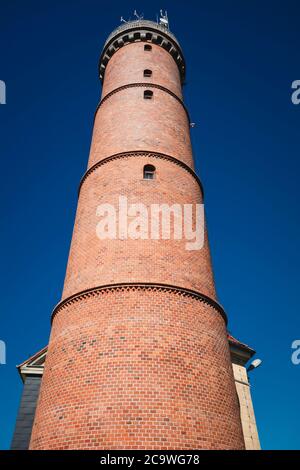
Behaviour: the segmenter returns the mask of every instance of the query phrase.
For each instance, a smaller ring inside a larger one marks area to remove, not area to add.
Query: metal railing
[[[136,21],[130,21],[126,23],[123,24],[114,30],[112,32],[108,37],[105,43],[104,48],[110,41],[114,36],[123,31],[129,30],[133,28],[146,27],[150,27],[159,31],[167,35],[171,38],[179,45],[179,43],[175,36],[164,26],[152,21],[148,20],[138,20]]]

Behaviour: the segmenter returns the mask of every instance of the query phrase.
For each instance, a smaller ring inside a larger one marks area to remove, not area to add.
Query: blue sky
[[[300,105],[296,106],[291,103],[291,83],[300,78],[299,52],[300,26],[300,5],[298,1],[235,0],[187,2],[177,1],[102,2],[98,0],[64,0],[40,1],[2,0],[0,8],[1,20],[0,38],[1,48],[0,77],[7,85],[7,105],[0,105],[1,203],[1,304],[0,337],[7,344],[7,365],[0,365],[0,448],[9,448],[22,387],[15,366],[47,344],[50,328],[50,315],[61,294],[77,200],[77,187],[87,163],[94,113],[100,94],[97,66],[100,51],[107,36],[119,23],[120,16],[129,17],[135,8],[148,19],[155,19],[161,7],[168,10],[171,28],[181,43],[187,63],[187,83],[184,90],[186,103],[196,127],[191,131],[197,171],[203,182],[210,240],[218,296],[229,317],[229,329],[236,336],[256,349],[264,364],[251,374],[252,392],[262,446],[266,449],[300,449],[299,404],[300,367],[291,363],[291,342],[300,338],[299,293],[299,168]]]

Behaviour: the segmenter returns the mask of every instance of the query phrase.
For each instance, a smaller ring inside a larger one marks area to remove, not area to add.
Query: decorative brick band
[[[188,121],[190,124],[190,120],[189,113],[184,103],[175,93],[171,91],[167,88],[157,84],[144,82],[140,82],[138,83],[133,83],[124,85],[117,88],[113,90],[104,96],[98,105],[95,112],[94,119],[95,119],[98,111],[101,105],[108,99],[115,94],[128,88],[142,87],[147,88],[155,88],[167,93],[174,98],[181,104],[185,111],[187,116]]]
[[[122,47],[135,42],[143,42],[152,43],[160,46],[170,53],[177,65],[180,73],[182,83],[184,82],[185,76],[185,63],[183,53],[176,37],[168,30],[163,26],[154,22],[146,20],[140,20],[138,21],[130,21],[120,26],[111,33],[105,43],[99,62],[99,76],[101,80],[103,80],[107,64],[112,56]]]
[[[89,175],[95,171],[99,167],[111,161],[122,158],[138,157],[157,158],[163,159],[171,162],[179,166],[192,175],[198,183],[201,189],[202,197],[204,197],[204,193],[202,184],[199,178],[195,172],[188,165],[172,156],[158,152],[144,151],[143,150],[139,151],[123,152],[112,155],[101,160],[88,169],[83,176],[80,182],[78,190],[78,195],[79,195],[82,185]]]
[[[217,302],[204,294],[185,288],[165,284],[153,283],[118,283],[116,284],[112,284],[100,286],[88,289],[72,295],[59,303],[57,305],[54,309],[51,318],[51,323],[52,323],[55,315],[62,310],[72,304],[83,299],[100,295],[113,291],[118,292],[122,292],[140,290],[144,291],[149,290],[155,292],[164,292],[173,293],[180,296],[186,297],[190,297],[208,305],[221,315],[227,326],[227,316],[222,306]]]

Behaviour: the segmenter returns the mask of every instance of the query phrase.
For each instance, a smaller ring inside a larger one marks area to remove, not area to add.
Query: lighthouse
[[[119,230],[114,231],[114,236],[99,236],[100,207],[119,207],[120,197],[131,205],[167,207],[201,206],[204,202],[203,186],[195,172],[190,135],[189,113],[183,99],[182,88],[185,78],[185,62],[181,46],[164,19],[158,23],[141,19],[124,23],[110,34],[104,45],[99,62],[99,76],[102,82],[102,96],[96,110],[88,166],[79,184],[78,204],[62,297],[52,313],[50,337],[41,385],[39,390],[29,449],[244,449],[245,444],[229,346],[226,314],[216,297],[207,232],[204,224],[203,242],[200,249],[187,249],[185,237],[143,236],[130,237]],[[170,220],[177,219],[171,209]]]

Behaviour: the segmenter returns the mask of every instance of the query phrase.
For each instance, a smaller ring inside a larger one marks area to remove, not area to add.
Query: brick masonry
[[[186,240],[117,240],[99,240],[96,235],[96,226],[99,219],[95,213],[99,204],[108,202],[118,207],[119,195],[127,196],[129,204],[143,202],[147,208],[151,203],[186,204],[202,203],[202,194],[198,183],[190,173],[172,162],[166,161],[160,158],[133,156],[109,162],[100,167],[87,177],[81,188],[64,289],[63,298],[86,289],[103,284],[126,282],[152,282],[170,284],[197,290],[215,299],[215,292],[208,243],[206,238],[204,249],[189,252],[185,248]],[[157,177],[153,180],[143,180],[143,168],[146,163],[155,165]]]
[[[153,100],[144,100],[143,94],[147,86],[125,88],[114,94],[100,106],[96,115],[89,161],[89,167],[109,155],[121,152],[139,150],[157,151],[171,155],[193,167],[193,162],[190,138],[189,123],[185,109],[180,102],[171,95],[160,89],[155,89]],[[138,44],[134,47],[143,47]],[[114,57],[118,56],[117,52]]]
[[[174,161],[152,156],[154,151],[166,154],[193,168],[188,116],[181,101],[181,85],[177,65],[170,53],[154,43],[151,52],[144,51],[144,41],[125,45],[116,51],[106,66],[102,98],[117,90],[103,101],[96,114],[88,168],[117,153],[129,152],[133,155],[105,161],[88,174],[81,186],[62,299],[78,294],[72,301],[62,304],[54,316],[48,352],[30,445],[33,449],[243,449],[244,443],[224,319],[212,304],[175,288],[191,289],[212,298],[216,299],[207,235],[203,250],[188,252],[184,246],[185,241],[163,240],[99,240],[96,236],[96,207],[102,203],[116,204],[120,195],[127,196],[130,202],[181,204],[202,202],[201,187],[191,172]],[[152,100],[144,100],[145,80],[168,89],[170,93],[161,88],[151,88],[154,94]],[[143,180],[144,164],[153,164],[156,169],[155,180]],[[152,78],[145,79],[142,73],[145,68],[153,70]],[[172,284],[173,289],[155,287],[150,284]],[[96,290],[105,284],[114,284],[111,289]],[[121,288],[121,283],[146,284]],[[79,295],[89,288],[90,293]]]
[[[167,449],[218,448],[228,449],[236,447],[240,429],[239,416],[224,320],[216,310],[194,298],[158,289],[129,288],[96,293],[79,300],[64,308],[54,317],[40,400],[43,405],[38,408],[32,439],[35,448],[87,449],[92,448],[120,449],[129,448]]]

